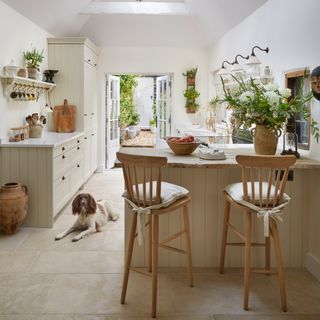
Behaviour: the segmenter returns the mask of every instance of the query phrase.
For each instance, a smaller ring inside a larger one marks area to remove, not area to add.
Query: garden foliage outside
[[[137,76],[133,75],[121,75],[120,78],[120,125],[122,128],[133,125],[137,125],[140,120],[140,116],[134,103],[134,93],[138,83],[137,79],[136,81]]]

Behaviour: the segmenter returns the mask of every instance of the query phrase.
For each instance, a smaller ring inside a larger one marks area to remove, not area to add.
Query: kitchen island
[[[235,154],[254,154],[252,145],[219,145],[225,152],[227,160],[203,160],[198,158],[196,152],[188,156],[177,156],[168,148],[157,149],[137,148],[122,148],[120,152],[143,155],[165,156],[168,160],[167,166],[163,168],[162,180],[183,186],[189,190],[192,198],[189,211],[192,237],[193,263],[195,267],[217,267],[219,260],[224,202],[223,190],[228,184],[241,181],[241,170],[235,160]],[[284,262],[285,267],[301,267],[305,266],[320,279],[320,227],[319,202],[318,198],[320,193],[320,162],[308,158],[302,155],[293,168],[293,181],[288,181],[286,191],[293,199],[285,209],[283,217],[285,222],[279,224]],[[181,214],[171,214],[160,217],[160,239],[165,238],[170,234],[180,231],[182,227]],[[186,265],[186,258],[176,253],[159,250],[159,265],[165,267],[181,267]],[[243,249],[238,247],[227,247],[226,266],[238,267],[243,265]],[[147,260],[147,241],[140,247],[135,243],[133,262],[134,266],[146,266]],[[263,240],[263,221],[254,217],[253,237],[255,241]],[[264,249],[254,248],[252,262],[253,266],[262,266],[264,258]],[[232,207],[231,222],[240,228],[243,227],[243,215]],[[126,207],[125,231],[127,244],[131,216],[127,206]],[[177,239],[171,242],[175,246],[184,246],[183,239]],[[232,243],[239,240],[231,234],[230,240]]]

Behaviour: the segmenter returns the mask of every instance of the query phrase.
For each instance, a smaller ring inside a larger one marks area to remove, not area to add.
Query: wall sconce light
[[[240,58],[247,60],[249,59],[249,56],[247,56],[245,57],[240,54],[237,54],[234,61],[232,66],[231,68],[231,72],[238,73],[240,73],[244,71],[243,67],[239,64],[238,59],[238,57],[242,57]]]
[[[250,70],[251,72],[250,73],[254,76],[260,76],[260,66],[261,62],[257,57],[255,53],[255,49],[258,49],[267,53],[269,52],[269,48],[267,47],[264,49],[258,46],[254,46],[252,49],[251,54],[248,60],[245,64],[249,66],[251,70]]]
[[[222,62],[222,65],[220,69],[218,70],[217,75],[221,75],[220,76],[231,74],[230,73],[224,65],[226,63],[230,65],[234,64],[232,63],[231,63],[225,60],[225,61]]]

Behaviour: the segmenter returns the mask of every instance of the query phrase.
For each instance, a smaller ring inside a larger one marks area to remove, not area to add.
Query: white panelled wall
[[[17,12],[0,1],[0,41],[1,45],[0,56],[0,73],[2,73],[3,67],[9,64],[12,58],[20,67],[24,65],[23,52],[35,47],[40,51],[44,49],[45,60],[41,65],[41,71],[47,69],[47,37],[51,36],[51,35]],[[45,101],[42,97],[38,102],[24,102],[10,101],[3,96],[2,85],[0,87],[0,106],[1,110],[0,123],[0,137],[6,137],[9,128],[23,125],[26,115],[38,112],[45,106]]]

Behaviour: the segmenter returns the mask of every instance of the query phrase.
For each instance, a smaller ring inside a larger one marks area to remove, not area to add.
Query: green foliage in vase
[[[120,78],[120,127],[124,128],[130,125],[137,125],[140,120],[140,116],[134,103],[133,99],[135,90],[138,84],[137,80],[137,76],[133,75],[121,75]]]
[[[295,97],[289,99],[292,94],[290,88],[280,89],[278,84],[272,83],[264,85],[251,78],[246,81],[233,77],[234,81],[228,88],[221,77],[224,93],[223,97],[218,100],[221,102],[226,102],[228,108],[232,110],[232,116],[235,128],[243,127],[245,129],[251,128],[254,125],[264,125],[271,130],[275,130],[282,129],[290,118],[298,112],[302,112],[305,119],[311,118],[311,132],[318,142],[319,136],[319,130],[317,122],[312,118],[306,103],[311,100],[313,96],[311,92],[303,93],[304,81],[301,82],[301,85]]]
[[[40,63],[42,63],[44,59],[44,54],[43,56],[44,51],[42,49],[41,53],[34,48],[30,51],[27,51],[23,53],[26,64],[28,68],[34,68],[39,69]]]
[[[156,127],[156,121],[153,117],[151,120],[150,118],[149,125],[152,127]]]

